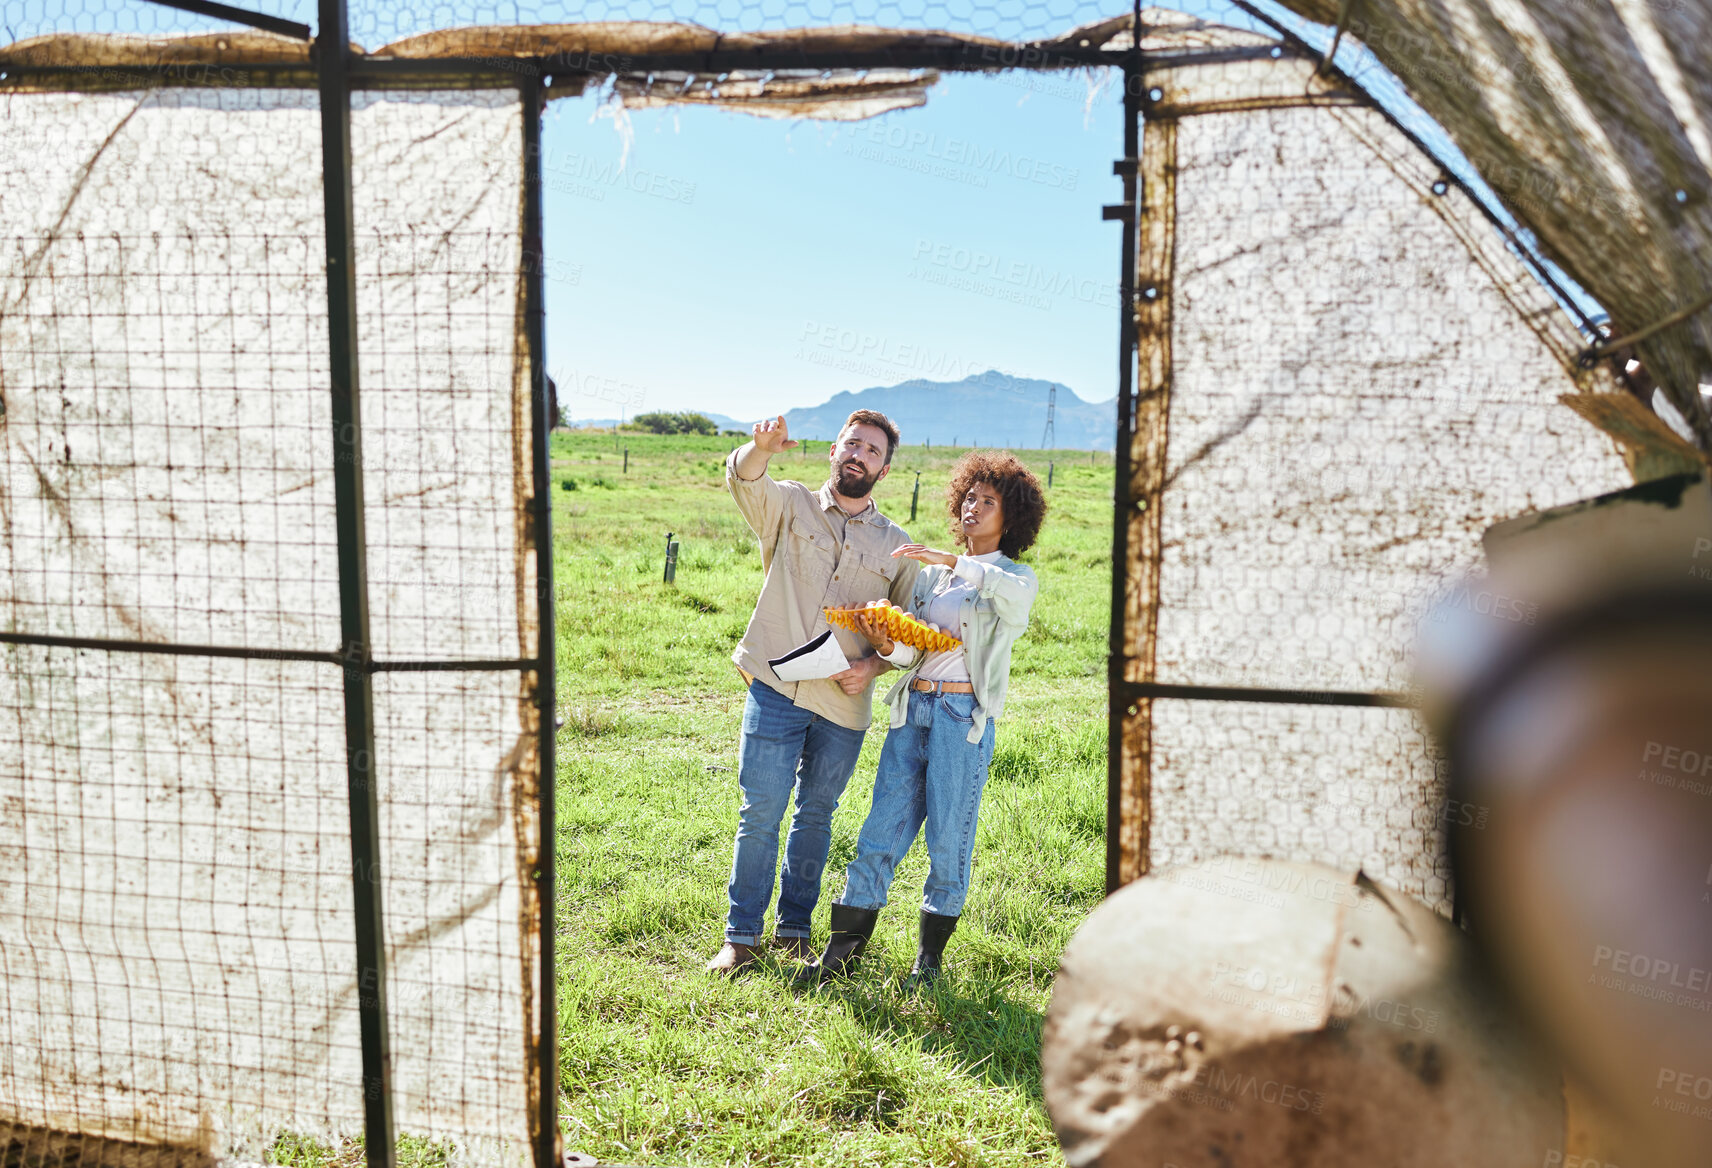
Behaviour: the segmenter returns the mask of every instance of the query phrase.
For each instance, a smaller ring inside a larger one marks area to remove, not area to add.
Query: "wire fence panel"
[[[1172,400],[1157,678],[1163,682],[1339,690],[1407,689],[1412,632],[1447,579],[1480,564],[1480,533],[1499,518],[1549,507],[1626,484],[1629,475],[1609,440],[1556,400],[1577,388],[1571,372],[1580,337],[1458,192],[1439,183],[1440,173],[1371,111],[1333,108],[1281,109],[1184,117],[1176,131],[1177,208]]]
[[[0,1080],[0,1135],[34,1157],[69,1147],[69,1163],[195,1164],[224,1149],[261,1151],[269,1129],[283,1122],[314,1134],[361,1129],[361,1062],[356,1027],[348,807],[343,782],[344,710],[333,665],[7,646],[0,685],[0,1043],[8,1053]]]
[[[333,504],[330,484],[315,481],[326,460],[327,402],[291,389],[312,380],[326,332],[319,318],[305,315],[300,288],[317,273],[310,248],[300,236],[97,233],[96,195],[74,207],[51,246],[43,234],[6,240],[3,286],[6,426],[18,458],[9,487],[0,565],[14,584],[4,599],[10,628],[59,635],[279,647],[337,640],[337,569],[328,530]],[[83,127],[100,135],[134,101],[96,99],[109,110]],[[51,228],[58,208],[39,204],[18,216]],[[20,166],[42,155],[32,149],[11,159]],[[32,383],[53,386],[51,398],[31,393]],[[266,546],[265,559],[244,551]]]
[[[1299,704],[1158,699],[1152,703],[1152,812],[1154,819],[1151,865],[1160,868],[1228,857],[1306,857],[1344,869],[1362,868],[1388,885],[1444,910],[1450,906],[1451,890],[1444,854],[1449,816],[1445,813],[1444,778],[1412,711]]]
[[[0,280],[0,355],[7,449],[6,530],[0,556],[9,631],[270,648],[337,643],[338,603],[326,394],[326,327],[312,288],[321,277],[318,194],[302,175],[301,151],[315,148],[313,98],[288,93],[270,108],[255,93],[164,91],[7,99],[0,181],[8,231]],[[184,140],[180,126],[218,124],[229,139]],[[246,209],[244,192],[268,192],[265,207]]]
[[[74,637],[121,643],[85,648],[6,642],[0,694],[0,1133],[26,1152],[176,1165],[218,1156],[262,1157],[281,1132],[337,1143],[364,1130],[357,984],[333,475],[319,109],[309,91],[172,89],[8,96],[0,122],[0,204],[11,236],[0,243],[0,631],[13,638]],[[540,910],[534,886],[540,791],[534,677],[537,619],[530,505],[530,361],[522,343],[522,105],[515,89],[361,95],[353,104],[359,342],[373,641],[381,667],[453,662],[487,668],[380,674],[375,683],[375,734],[396,1117],[400,1133],[440,1142],[468,1163],[519,1164],[529,1161]]]
[[[459,95],[392,92],[356,95],[352,150],[358,160],[355,217],[358,235],[359,351],[363,393],[369,572],[374,653],[380,659],[421,655],[498,660],[532,654],[533,634],[518,623],[528,612],[520,594],[527,548],[523,524],[529,442],[527,366],[520,343],[521,105],[516,91],[494,90]],[[424,230],[423,205],[442,208],[455,232]],[[417,125],[430,137],[415,145],[403,127]]]
[[[419,33],[464,24],[526,25],[547,23],[610,21],[687,22],[721,30],[746,31],[860,24],[886,28],[931,29],[970,33],[1012,40],[1036,40],[1058,35],[1078,25],[1129,13],[1132,7],[1121,0],[916,0],[596,0],[571,8],[551,3],[466,3],[457,5],[457,20],[450,11],[389,4],[381,0],[366,0],[351,6],[353,36],[360,30],[374,39],[363,43],[379,45]]]
[[[1481,565],[1480,534],[1494,521],[1625,486],[1630,478],[1614,443],[1557,401],[1594,376],[1577,370],[1580,335],[1466,194],[1381,113],[1315,75],[1313,61],[1287,57],[1149,71],[1143,168],[1148,189],[1138,271],[1144,399],[1135,452],[1145,485],[1136,518],[1131,682],[1237,690],[1310,691],[1383,696],[1408,689],[1416,629],[1449,584]],[[1232,853],[1357,866],[1447,912],[1451,908],[1438,769],[1410,714],[1395,710],[1238,701],[1177,701],[1178,693],[1135,706],[1141,755],[1131,778],[1146,791],[1148,844],[1125,874]],[[1452,599],[1526,621],[1528,610],[1475,584]]]
[[[353,98],[353,157],[371,635],[377,660],[517,660],[535,653],[534,556],[526,519],[530,496],[529,368],[522,335],[522,103],[515,89],[468,92],[380,92]],[[536,838],[533,674],[462,672],[380,675],[374,693],[395,1112],[400,1132],[453,1141],[482,1163],[523,1163],[529,1158],[529,1079],[539,909],[532,896]]]
[[[525,809],[534,787],[532,746],[521,740],[520,719],[530,712],[517,674],[494,672],[382,674],[375,681],[376,747],[388,964],[388,1015],[392,1038],[396,1115],[400,1132],[458,1143],[469,1161],[497,1164],[527,1163],[528,1065],[534,991],[534,908],[528,877],[534,854],[534,816]]]

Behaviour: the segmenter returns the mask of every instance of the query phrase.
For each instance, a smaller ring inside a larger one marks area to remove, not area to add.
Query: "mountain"
[[[835,439],[848,415],[859,408],[878,409],[898,425],[904,443],[1030,449],[1041,447],[1050,389],[1057,387],[1054,448],[1111,451],[1115,442],[1115,402],[1087,403],[1061,383],[1014,377],[993,370],[953,382],[939,382],[917,379],[893,385],[840,393],[818,406],[794,408],[784,415],[792,437],[828,441]],[[749,433],[752,423],[702,409],[720,428]],[[593,419],[571,416],[565,422],[572,427],[610,427],[618,424],[618,418]]]
[[[937,382],[918,379],[894,385],[840,393],[821,405],[790,410],[784,415],[792,438],[834,440],[848,415],[859,408],[876,409],[897,423],[903,443],[1033,449],[1041,447],[1050,389],[1057,384],[1053,448],[1111,450],[1115,443],[1115,402],[1088,403],[1061,384],[989,371],[954,382]]]

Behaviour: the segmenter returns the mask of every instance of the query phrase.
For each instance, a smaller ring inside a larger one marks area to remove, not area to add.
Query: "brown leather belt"
[[[912,682],[911,689],[920,692],[935,692],[969,694],[973,694],[973,685],[968,682],[944,681],[934,681],[918,678]]]

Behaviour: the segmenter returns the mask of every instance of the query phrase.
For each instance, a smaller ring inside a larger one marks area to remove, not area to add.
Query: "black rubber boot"
[[[827,945],[818,962],[804,969],[798,976],[799,981],[805,983],[819,983],[848,973],[863,952],[875,928],[879,909],[861,909],[834,903],[831,907],[831,933]]]
[[[918,954],[908,982],[910,988],[931,985],[941,970],[944,949],[958,923],[960,917],[939,915],[923,910],[920,914],[920,937]]]

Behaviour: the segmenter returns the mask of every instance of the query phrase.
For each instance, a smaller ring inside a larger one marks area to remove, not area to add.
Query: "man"
[[[753,441],[735,450],[726,462],[726,482],[738,508],[759,539],[765,578],[754,613],[733,658],[748,687],[741,732],[738,776],[743,798],[735,845],[724,946],[708,965],[710,971],[733,975],[756,959],[766,911],[772,901],[781,817],[796,792],[780,885],[773,944],[803,960],[813,957],[809,927],[829,849],[831,819],[857,760],[870,719],[873,680],[891,667],[858,633],[837,628],[832,632],[851,665],[829,679],[782,682],[766,664],[827,629],[822,607],[847,607],[887,598],[900,605],[909,602],[920,563],[891,556],[892,550],[911,541],[906,533],[878,512],[870,492],[887,475],[899,438],[895,425],[881,412],[860,410],[850,415],[828,456],[831,476],[817,491],[794,481],[776,481],[766,474],[770,457],[800,445],[789,438],[783,417],[753,425]]]

